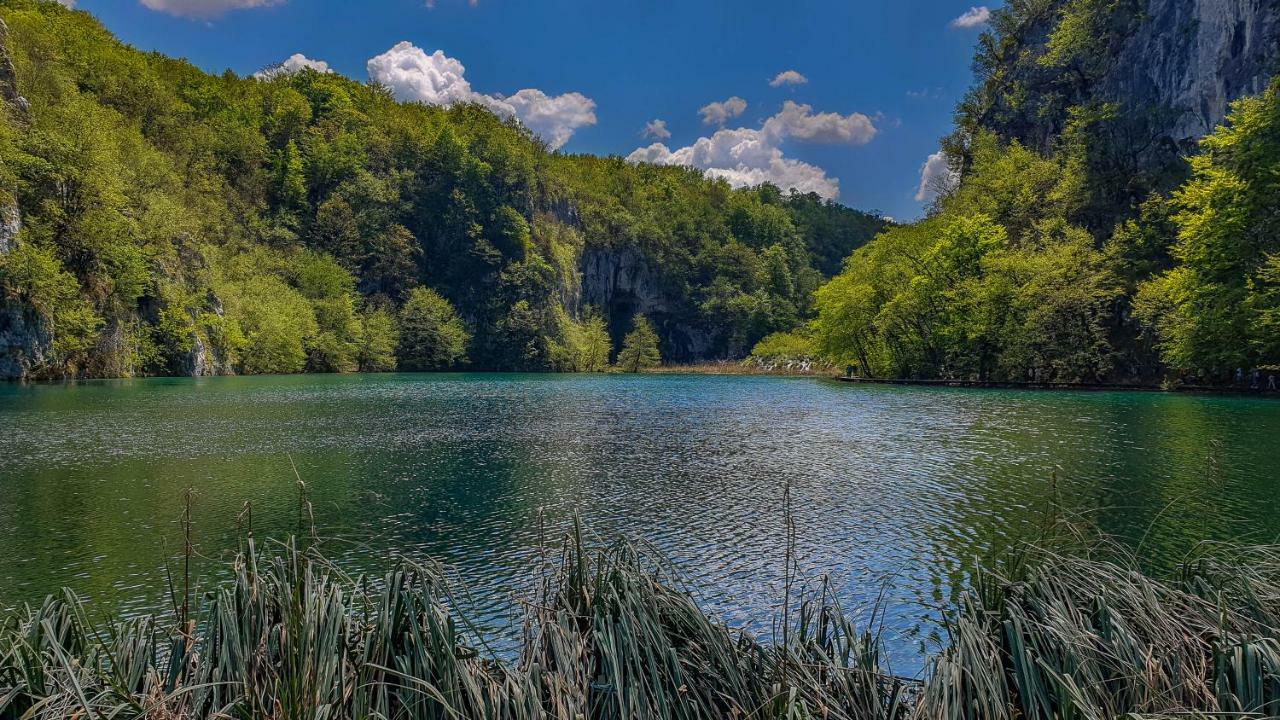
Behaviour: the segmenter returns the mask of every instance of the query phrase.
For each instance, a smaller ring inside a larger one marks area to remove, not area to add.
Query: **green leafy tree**
[[[397,368],[396,350],[399,343],[399,331],[395,315],[386,309],[380,307],[367,310],[362,314],[361,333],[357,359],[359,370],[363,372],[383,372],[392,371]]]
[[[400,311],[399,326],[399,343],[396,355],[401,368],[414,371],[439,370],[455,367],[466,362],[466,351],[470,336],[453,306],[443,297],[429,288],[419,287],[413,289]]]
[[[1202,152],[1192,158],[1193,176],[1173,197],[1177,241],[1171,251],[1178,265],[1142,286],[1137,299],[1136,312],[1155,331],[1163,358],[1171,368],[1213,380],[1231,380],[1236,368],[1280,367],[1280,343],[1277,339],[1275,319],[1280,308],[1280,293],[1276,271],[1280,249],[1280,162],[1280,83],[1278,79],[1261,95],[1236,102],[1226,124],[1202,141]]]
[[[617,358],[617,366],[627,372],[635,373],[647,368],[656,367],[661,364],[661,357],[659,349],[659,338],[648,320],[643,314],[636,314],[633,319],[633,329],[625,336],[623,346]]]

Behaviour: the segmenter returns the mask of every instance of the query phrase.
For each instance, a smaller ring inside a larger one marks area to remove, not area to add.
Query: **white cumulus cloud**
[[[645,124],[645,126],[641,132],[642,137],[658,139],[659,140],[667,139],[671,137],[671,133],[667,128],[665,120],[659,119],[653,119]]]
[[[74,8],[75,4],[75,0],[55,0],[60,4],[68,8]]]
[[[704,124],[711,125],[723,125],[728,120],[739,116],[745,111],[747,104],[745,100],[735,95],[721,102],[712,102],[700,108],[698,112]]]
[[[810,106],[787,102],[779,112],[765,121],[760,128],[719,129],[710,136],[697,139],[693,144],[673,150],[664,144],[656,143],[635,150],[626,158],[630,161],[669,165],[681,165],[700,169],[710,176],[724,179],[734,186],[751,186],[769,182],[782,188],[814,193],[832,200],[839,196],[839,179],[828,176],[823,168],[783,155],[782,143],[788,138],[800,141],[853,144],[864,144],[874,137],[876,130],[870,118],[862,114],[814,113]]]
[[[941,150],[929,155],[921,167],[919,184],[914,197],[916,201],[925,202],[930,202],[939,195],[948,191],[953,187],[957,179],[957,175],[951,168],[945,155]]]
[[[370,78],[390,88],[397,99],[443,105],[475,100],[470,84],[464,77],[465,68],[458,60],[448,57],[440,49],[429,55],[420,48],[407,41],[401,41],[385,52],[367,60],[367,70]]]
[[[798,85],[808,83],[807,77],[794,70],[785,70],[777,74],[768,84],[772,87],[779,87],[785,85]]]
[[[776,133],[806,141],[837,144],[864,144],[872,139],[877,131],[870,117],[858,112],[846,115],[830,112],[813,113],[810,105],[785,101],[782,111],[765,121],[766,130],[773,125]]]
[[[263,80],[268,80],[278,76],[295,74],[306,68],[322,73],[332,72],[326,61],[311,59],[300,53],[295,53],[283,61],[277,64],[254,73],[254,77]]]
[[[140,0],[141,4],[147,8],[182,17],[201,19],[210,19],[218,17],[231,10],[267,7],[282,3],[285,0]]]
[[[509,96],[484,94],[473,91],[465,75],[465,68],[462,63],[438,50],[431,54],[407,41],[402,41],[383,53],[370,59],[367,68],[370,78],[388,87],[397,99],[447,106],[462,102],[479,102],[497,113],[513,116],[554,148],[562,147],[578,128],[596,124],[595,102],[581,93],[573,92],[553,96],[534,88],[522,89]]]
[[[551,97],[539,89],[522,89],[514,94],[505,98],[498,96],[487,98],[486,103],[497,112],[506,111],[517,118],[531,131],[543,139],[553,148],[557,149],[564,145],[578,128],[596,124],[595,102],[581,93],[571,92]]]
[[[957,17],[950,22],[950,26],[954,28],[971,28],[983,25],[989,21],[991,14],[990,8],[984,6],[974,6]]]

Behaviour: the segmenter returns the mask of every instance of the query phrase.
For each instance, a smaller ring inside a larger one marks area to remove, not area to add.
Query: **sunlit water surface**
[[[257,538],[284,536],[300,527],[296,474],[303,479],[326,550],[353,571],[377,572],[396,554],[440,559],[468,590],[463,609],[502,649],[518,637],[519,599],[529,595],[542,539],[555,540],[576,515],[599,538],[630,537],[650,542],[672,559],[702,603],[734,624],[767,634],[783,595],[785,485],[790,483],[800,566],[811,580],[828,573],[850,612],[865,614],[883,595],[887,638],[901,667],[914,670],[933,617],[968,571],[998,548],[1036,535],[1059,506],[1075,509],[1134,547],[1153,568],[1172,564],[1202,538],[1275,541],[1280,533],[1280,403],[1256,399],[1140,393],[1041,393],[847,385],[828,380],[704,376],[398,375],[135,380],[57,385],[0,385],[0,610],[33,601],[65,585],[124,614],[165,607],[165,559],[179,552],[183,489],[194,487],[195,540],[201,553],[213,559],[236,547],[248,501]],[[203,560],[198,571],[207,578],[220,564]]]

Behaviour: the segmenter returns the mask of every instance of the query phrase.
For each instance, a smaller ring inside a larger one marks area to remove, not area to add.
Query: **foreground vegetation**
[[[1280,707],[1280,548],[1213,549],[1190,559],[1175,576],[1159,582],[1137,572],[1129,560],[1063,556],[1031,549],[1009,557],[1002,573],[980,573],[946,620],[946,639],[921,679],[895,678],[885,665],[876,627],[857,629],[826,586],[789,598],[772,644],[734,630],[701,611],[661,559],[628,543],[592,551],[575,534],[566,539],[558,565],[546,570],[541,595],[528,603],[524,638],[517,659],[494,657],[457,614],[442,572],[433,566],[400,560],[378,581],[346,576],[317,552],[291,543],[258,550],[251,539],[234,564],[234,579],[198,602],[188,618],[187,600],[175,600],[176,624],[153,617],[102,623],[70,592],[10,619],[0,630],[0,718],[638,718],[1117,718],[1129,713],[1276,716]]]

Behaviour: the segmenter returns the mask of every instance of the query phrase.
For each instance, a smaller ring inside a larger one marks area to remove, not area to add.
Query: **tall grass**
[[[809,718],[903,720],[911,718],[1116,718],[1131,714],[1280,715],[1280,548],[1206,548],[1164,582],[1143,576],[1128,559],[1094,560],[1028,549],[1002,574],[979,574],[946,620],[946,638],[922,679],[899,679],[886,672],[875,628],[855,628],[828,586],[796,599],[783,642],[768,643],[733,629],[701,610],[658,554],[627,542],[591,549],[576,531],[568,536],[537,597],[529,600],[522,648],[513,660],[493,657],[455,611],[442,571],[429,564],[401,560],[382,578],[349,577],[315,551],[290,542],[259,548],[251,540],[234,562],[232,580],[193,603],[191,623],[165,623],[155,618],[94,622],[81,601],[69,592],[8,619],[0,630],[0,718],[468,718],[645,720],[651,718]]]

